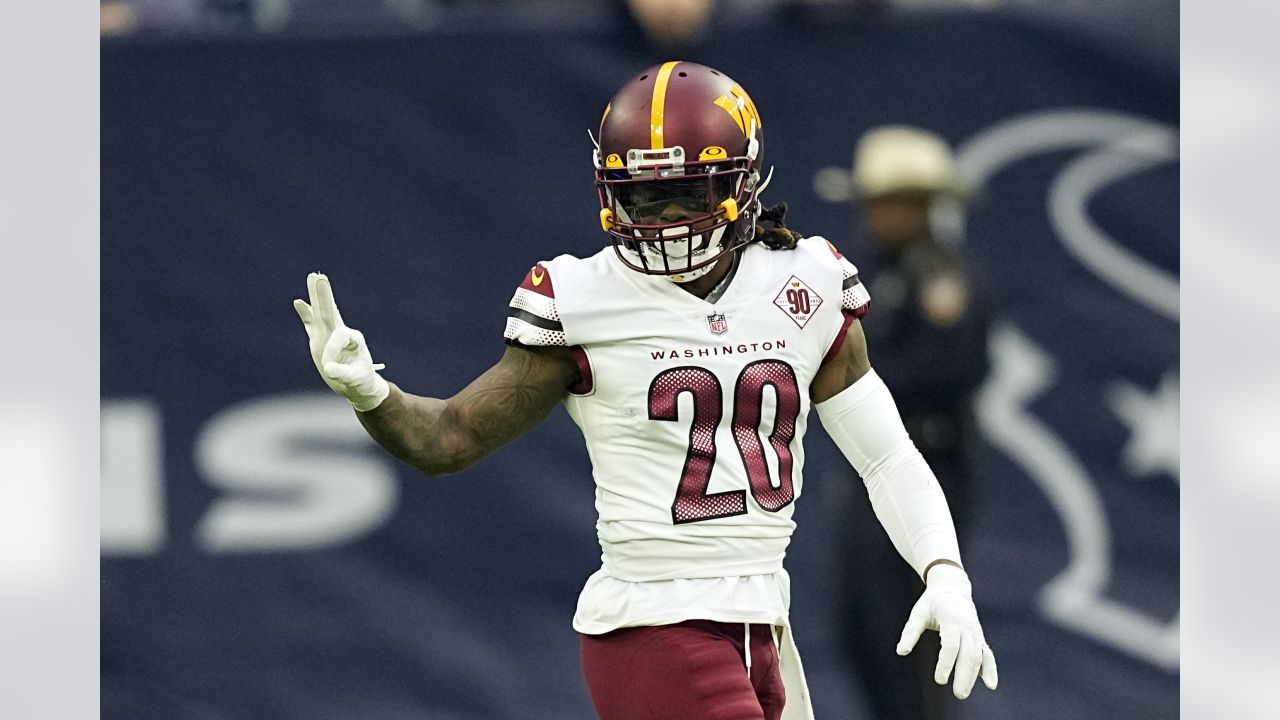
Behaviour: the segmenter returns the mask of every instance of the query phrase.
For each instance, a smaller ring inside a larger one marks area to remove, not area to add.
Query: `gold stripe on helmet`
[[[665,147],[663,137],[663,125],[666,91],[671,73],[679,61],[668,61],[661,66],[656,77],[651,104],[651,149],[660,149]]]

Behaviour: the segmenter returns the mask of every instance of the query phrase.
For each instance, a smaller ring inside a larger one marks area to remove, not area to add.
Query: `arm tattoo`
[[[502,445],[537,425],[565,395],[567,387],[576,379],[577,367],[566,348],[529,349],[521,347],[508,347],[501,360],[452,398],[445,400],[410,395],[394,387],[391,395],[376,410],[357,414],[365,428],[378,443],[396,457],[430,475],[448,474],[468,467]]]
[[[507,350],[502,362],[484,374],[451,401],[457,408],[461,426],[471,434],[474,442],[494,449],[530,429],[544,419],[565,394],[565,390],[573,376],[565,374],[563,365],[548,363],[550,356],[521,349]]]

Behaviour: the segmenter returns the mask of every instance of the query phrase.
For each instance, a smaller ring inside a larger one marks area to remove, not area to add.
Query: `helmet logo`
[[[609,168],[620,168],[624,165],[620,156],[616,153],[611,153],[606,159],[605,166]]]
[[[725,159],[727,154],[725,148],[718,146],[710,146],[703,149],[699,155],[699,161],[713,161]]]
[[[751,121],[754,121],[754,128],[762,128],[760,117],[754,104],[741,87],[735,85],[730,88],[730,95],[722,95],[714,101],[715,105],[726,111],[733,119],[745,136],[751,137]]]

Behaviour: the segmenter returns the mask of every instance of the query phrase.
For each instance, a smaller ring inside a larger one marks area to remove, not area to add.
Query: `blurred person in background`
[[[207,13],[207,0],[100,0],[100,33],[105,36],[127,35],[139,31],[173,32],[194,30],[202,27]]]
[[[685,54],[703,41],[717,3],[713,0],[625,0],[628,13],[639,26],[645,39],[658,54],[668,56]]]
[[[782,562],[795,525],[791,515],[802,489],[803,440],[811,404],[845,457],[867,477],[870,498],[889,537],[926,588],[900,605],[871,587],[854,590],[906,622],[893,653],[908,654],[926,629],[939,630],[943,649],[935,678],[966,698],[980,675],[990,689],[998,684],[995,660],[982,632],[945,498],[932,472],[911,443],[887,386],[871,366],[861,322],[871,302],[854,266],[821,237],[802,238],[784,225],[785,204],[764,208],[759,197],[768,184],[761,117],[745,90],[717,69],[675,60],[644,70],[623,86],[604,110],[593,155],[601,225],[612,243],[587,259],[564,255],[534,265],[514,292],[504,336],[508,347],[498,362],[452,398],[412,396],[382,377],[362,333],[344,325],[326,275],[308,276],[309,301],[293,303],[308,333],[313,363],[328,386],[351,402],[364,429],[392,455],[433,477],[461,471],[540,423],[560,403],[583,432],[595,479],[602,566],[585,584],[572,625],[581,635],[581,667],[594,706],[602,720],[793,720],[813,717],[789,618],[790,582]]]
[[[715,33],[774,26],[791,14],[794,6],[791,0],[614,0],[614,4],[620,11],[622,32],[643,50],[658,58],[678,56],[696,60],[699,53],[714,43]]]
[[[867,131],[856,145],[853,170],[854,209],[874,259],[868,285],[877,307],[863,324],[880,373],[892,389],[908,433],[942,484],[963,547],[972,523],[980,444],[974,418],[973,397],[988,372],[987,340],[989,313],[974,276],[959,252],[958,238],[948,237],[940,220],[950,205],[967,198],[948,144],[934,133],[907,126],[884,126]],[[918,594],[920,579],[903,567],[875,521],[873,510],[860,493],[837,492],[841,550],[837,555],[839,639],[877,720],[937,720],[949,717],[947,692],[932,681],[938,650],[936,643],[902,661],[890,657],[901,622],[900,608]]]

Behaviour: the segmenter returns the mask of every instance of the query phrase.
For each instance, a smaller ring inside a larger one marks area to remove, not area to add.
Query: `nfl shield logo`
[[[720,335],[728,331],[726,319],[724,314],[713,313],[707,316],[708,329],[715,335]]]

